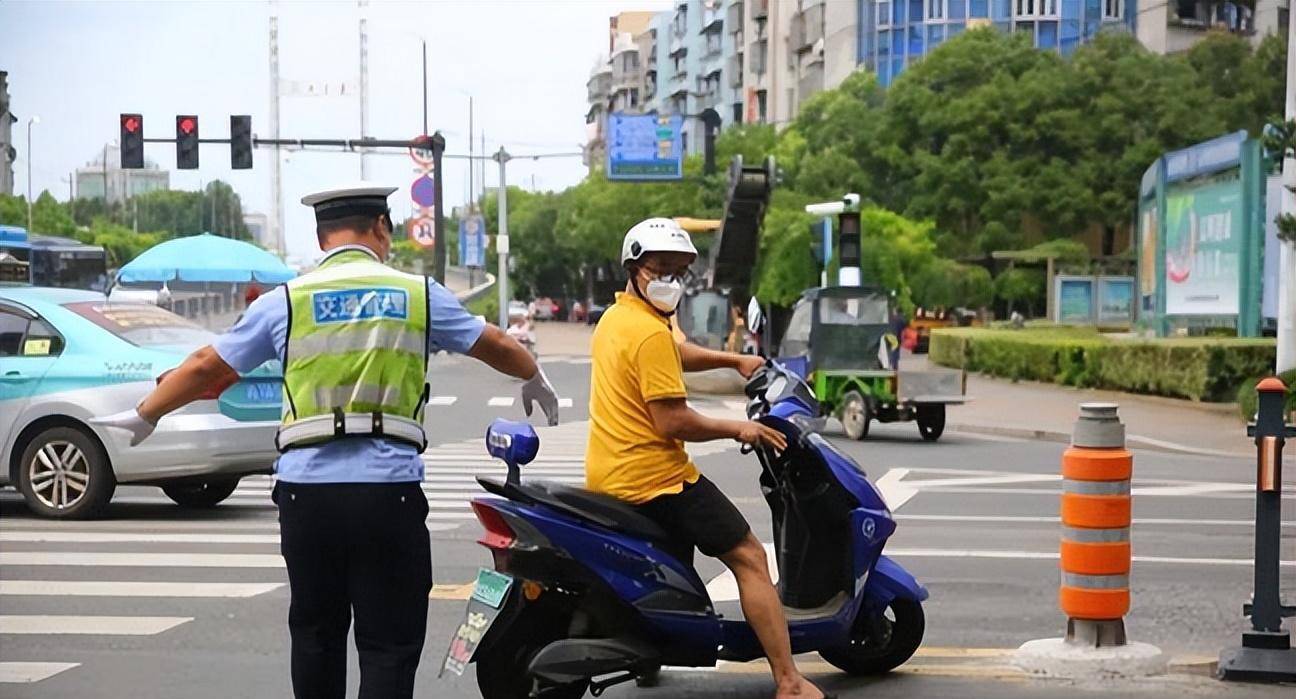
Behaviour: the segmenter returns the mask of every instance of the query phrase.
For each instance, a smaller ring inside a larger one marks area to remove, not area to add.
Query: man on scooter
[[[589,438],[586,459],[587,488],[631,503],[666,530],[691,561],[693,547],[722,561],[736,577],[743,612],[765,651],[777,684],[776,699],[818,699],[825,695],[799,673],[792,658],[786,617],[769,573],[765,551],[740,511],[693,465],[684,448],[684,441],[699,442],[726,439],[783,450],[787,443],[783,433],[754,421],[717,419],[702,415],[688,407],[682,372],[731,367],[748,378],[764,363],[760,357],[711,350],[673,340],[669,323],[682,296],[689,267],[698,255],[686,231],[670,218],[650,218],[632,227],[624,237],[621,259],[630,276],[625,290],[604,314],[593,335]]]

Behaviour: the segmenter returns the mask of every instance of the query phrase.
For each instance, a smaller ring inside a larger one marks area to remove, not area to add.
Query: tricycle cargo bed
[[[899,370],[897,393],[902,403],[912,402],[918,404],[962,404],[967,400],[964,394],[964,375],[963,371],[935,368],[920,371]]]

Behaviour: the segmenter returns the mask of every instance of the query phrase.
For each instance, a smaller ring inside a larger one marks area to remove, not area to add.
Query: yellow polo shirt
[[[655,430],[648,407],[649,401],[686,397],[680,354],[667,320],[636,295],[621,293],[600,319],[591,341],[590,431],[586,455],[586,487],[634,503],[642,503],[662,495],[682,492],[683,484],[695,482],[700,474],[685,452],[683,441],[662,437]]]

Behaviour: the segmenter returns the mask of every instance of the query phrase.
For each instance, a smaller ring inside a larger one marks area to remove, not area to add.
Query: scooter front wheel
[[[920,602],[895,598],[881,614],[874,616],[862,610],[861,617],[857,619],[848,645],[821,651],[821,656],[832,665],[852,675],[873,675],[885,673],[899,666],[909,659],[921,644],[925,629],[925,616]]]

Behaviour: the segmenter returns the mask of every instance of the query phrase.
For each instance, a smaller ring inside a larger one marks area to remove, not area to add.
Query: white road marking
[[[38,682],[70,669],[78,667],[81,663],[47,662],[28,662],[6,661],[0,663],[0,684],[9,683],[33,683]]]
[[[139,532],[35,531],[2,531],[0,535],[0,542],[100,543],[191,543],[214,544],[279,544],[279,536],[269,534],[203,534],[181,533]]]
[[[103,552],[35,551],[24,552],[0,551],[0,566],[95,566],[118,567],[186,567],[209,568],[284,568],[283,558],[278,554],[187,553]]]
[[[0,619],[0,634],[58,634],[146,636],[158,634],[193,620],[192,617],[105,616],[47,615],[2,615]]]
[[[897,514],[893,517],[898,521],[963,522],[970,523],[1038,523],[1055,524],[1060,523],[1060,517],[1015,516],[915,514]],[[1133,525],[1155,525],[1180,526],[1190,525],[1201,526],[1229,526],[1254,527],[1254,520],[1186,519],[1160,518],[1133,518]],[[1282,527],[1296,527],[1296,521],[1283,521]]]
[[[511,396],[497,396],[489,399],[487,405],[490,407],[509,407],[513,405],[515,401],[515,398]]]
[[[427,405],[434,406],[449,406],[454,404],[458,400],[458,396],[433,396],[428,399]]]
[[[283,587],[284,583],[231,583],[183,582],[97,581],[0,580],[0,595],[21,596],[69,596],[116,597],[203,598],[250,598]]]
[[[892,512],[896,511],[917,493],[917,489],[913,488],[901,482],[911,470],[906,468],[893,468],[876,480],[874,484]]]
[[[1017,551],[1013,550],[980,550],[917,548],[884,549],[883,554],[893,557],[977,558],[1029,560],[1055,560],[1060,557],[1058,552]],[[1254,563],[1253,558],[1235,559],[1147,556],[1134,555],[1131,560],[1136,563],[1181,564],[1193,565],[1238,566],[1252,567]],[[1296,567],[1296,560],[1279,562],[1281,566]]]

